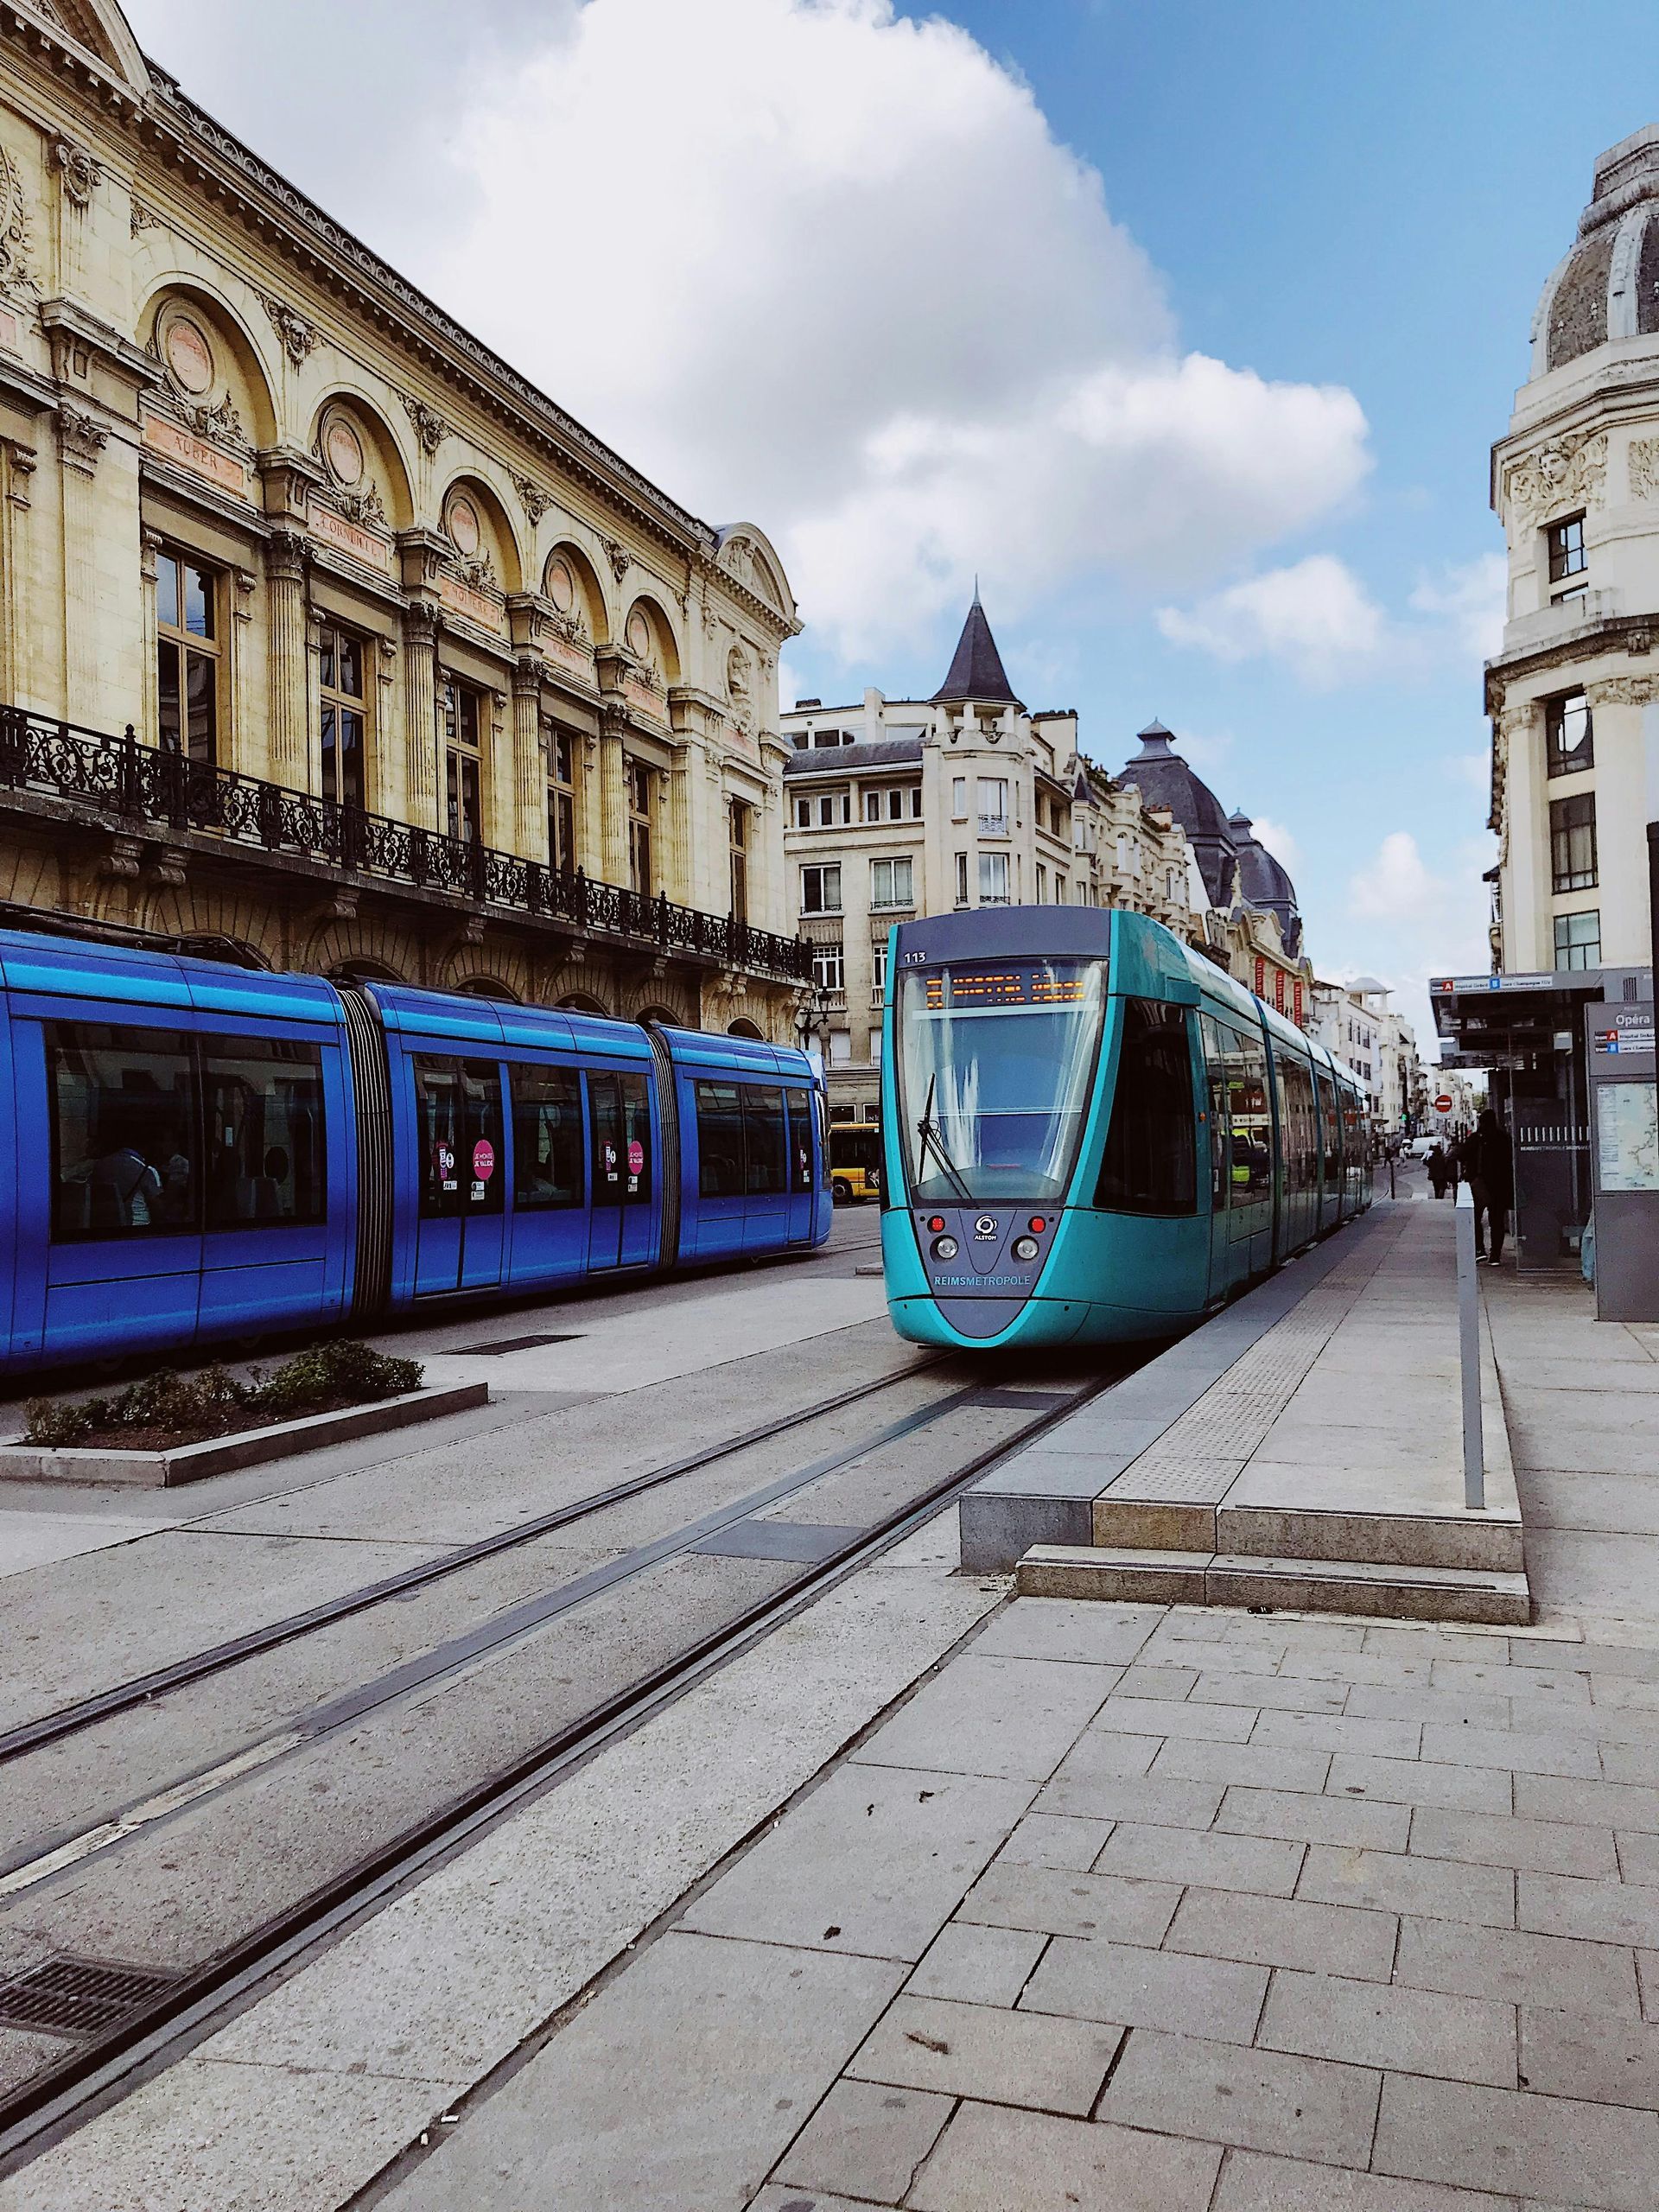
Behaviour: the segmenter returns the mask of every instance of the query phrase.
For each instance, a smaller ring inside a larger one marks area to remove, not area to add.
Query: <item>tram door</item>
[[[588,1071],[586,1075],[592,1165],[588,1268],[593,1272],[650,1263],[655,1257],[652,1196],[653,1166],[649,1086],[645,1075]]]
[[[417,1296],[499,1286],[502,1273],[504,1156],[499,1069],[493,1061],[423,1055],[414,1059],[416,1113],[421,1153],[421,1179],[416,1247],[416,1289]]]

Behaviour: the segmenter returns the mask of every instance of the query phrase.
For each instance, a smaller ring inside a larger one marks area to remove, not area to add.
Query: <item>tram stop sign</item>
[[[1454,1102],[1450,1095],[1441,1094],[1434,1098],[1433,1104],[1435,1110],[1441,1113],[1451,1112]]]

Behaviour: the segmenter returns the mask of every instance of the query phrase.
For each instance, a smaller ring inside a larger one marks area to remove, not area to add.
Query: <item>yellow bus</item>
[[[829,1132],[830,1167],[834,1202],[838,1205],[879,1197],[880,1187],[881,1139],[879,1127],[871,1122],[831,1123]]]

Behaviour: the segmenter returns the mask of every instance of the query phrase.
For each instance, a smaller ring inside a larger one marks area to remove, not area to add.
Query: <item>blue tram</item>
[[[1173,1335],[1370,1203],[1368,1123],[1360,1086],[1325,1050],[1155,922],[1133,912],[1043,906],[982,911],[899,925],[892,936],[883,1051],[884,1263],[890,1311],[899,1334],[928,1344],[1031,1348]]]
[[[582,1281],[821,1244],[832,1218],[822,1085],[804,1055],[762,1043],[405,988],[259,972],[159,952],[0,930],[0,1363],[9,1370],[343,1324],[359,1329],[429,1300],[550,1290]]]

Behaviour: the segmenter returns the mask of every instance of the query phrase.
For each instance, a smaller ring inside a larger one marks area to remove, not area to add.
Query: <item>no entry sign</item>
[[[1453,1104],[1452,1099],[1449,1095],[1442,1094],[1435,1097],[1433,1103],[1435,1110],[1443,1113],[1451,1111]]]

